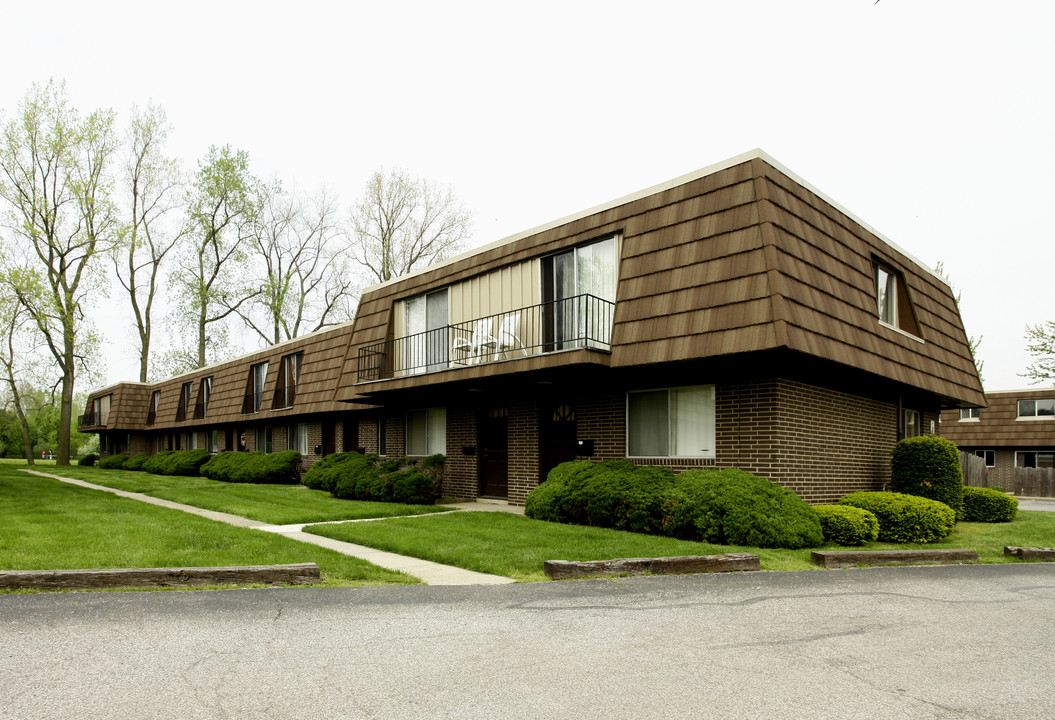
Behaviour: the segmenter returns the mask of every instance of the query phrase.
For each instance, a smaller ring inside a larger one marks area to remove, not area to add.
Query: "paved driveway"
[[[474,587],[337,588],[0,596],[0,718],[768,718],[868,718],[1050,718],[1055,716],[1055,564],[1010,564],[990,566],[895,568],[630,579]]]

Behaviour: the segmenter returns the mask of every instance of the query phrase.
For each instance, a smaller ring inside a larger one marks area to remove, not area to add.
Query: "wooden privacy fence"
[[[986,466],[984,458],[978,456],[974,454],[960,451],[960,459],[964,482],[965,486],[976,487],[989,487],[988,470]]]
[[[1016,496],[1031,497],[1055,497],[1055,468],[1040,468],[1014,467],[1013,491]]]

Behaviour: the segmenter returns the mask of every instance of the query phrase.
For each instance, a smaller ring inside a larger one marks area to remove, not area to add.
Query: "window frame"
[[[292,423],[287,428],[287,449],[298,451],[303,457],[308,455],[309,432],[308,423]]]
[[[984,459],[986,468],[995,467],[995,450],[989,449],[980,449],[973,451],[975,455]],[[990,457],[992,457],[992,462],[990,462]]]
[[[407,410],[405,417],[405,449],[407,457],[426,457],[438,454],[446,454],[447,424],[446,407],[438,406],[437,407],[417,408]],[[411,448],[412,428],[412,417],[424,417],[424,453],[413,451],[421,448]],[[440,430],[435,429],[438,423]]]
[[[980,421],[980,407],[970,407],[968,408],[960,408],[959,413],[960,411],[959,421]],[[963,414],[967,412],[966,416]]]
[[[1015,455],[1015,467],[1038,468],[1044,468],[1055,467],[1055,451],[1049,450],[1016,450]],[[1033,455],[1033,465],[1020,463],[1020,457]],[[1043,465],[1039,464],[1040,456],[1051,456],[1049,464]]]
[[[283,409],[293,407],[296,397],[303,361],[303,351],[282,355],[275,392],[276,402],[272,404],[274,409]]]
[[[908,408],[903,408],[903,438],[906,439],[924,435],[922,428],[922,415],[919,410]],[[915,434],[910,434],[910,416],[914,416],[914,422],[911,423],[915,428]]]
[[[1016,420],[1023,420],[1030,421],[1055,419],[1055,398],[1035,398],[1033,399],[1019,399],[1017,402],[1017,413]],[[1030,413],[1023,413],[1023,403],[1029,403],[1033,405],[1033,411]],[[1050,412],[1041,412],[1041,402],[1050,408]]]
[[[631,458],[654,459],[716,459],[717,449],[716,384],[699,384],[697,385],[679,386],[633,390],[626,393],[625,412],[625,439],[626,457]],[[632,450],[636,444],[631,436],[633,429],[631,398],[634,395],[655,394],[666,393],[667,436],[665,447],[667,454],[635,454]],[[709,410],[710,416],[703,419],[701,429],[705,436],[701,440],[711,448],[704,448],[697,454],[687,454],[679,451],[678,445],[677,408],[677,395],[691,391],[702,391],[710,395],[704,399],[709,402]]]

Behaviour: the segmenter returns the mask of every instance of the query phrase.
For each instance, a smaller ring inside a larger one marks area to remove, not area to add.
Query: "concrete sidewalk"
[[[254,529],[275,533],[291,539],[324,547],[343,554],[359,558],[387,569],[406,573],[429,585],[489,585],[514,583],[510,578],[486,574],[378,550],[303,532],[303,527],[319,523],[278,526],[260,522],[236,515],[199,508],[138,493],[129,492],[94,484],[84,481],[27,469],[19,469],[23,472],[53,479],[90,489],[108,492],[119,496],[189,513],[239,527]],[[489,503],[459,503],[451,506],[461,511],[507,511],[522,514],[523,508]]]

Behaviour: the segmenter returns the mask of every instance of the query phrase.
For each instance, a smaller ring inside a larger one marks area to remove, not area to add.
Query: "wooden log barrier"
[[[630,558],[599,561],[586,561],[578,562],[558,560],[544,561],[544,572],[547,577],[556,580],[626,575],[665,574],[683,574],[725,572],[754,571],[760,570],[759,556],[745,553],[729,553],[729,554],[705,556],[689,556],[654,558]]]
[[[860,566],[978,563],[977,551],[965,549],[925,549],[919,550],[834,551],[811,551],[811,563],[827,568],[842,568]]]
[[[234,584],[310,584],[320,581],[320,570],[315,563],[257,566],[125,569],[25,571],[0,571],[0,589],[86,590],[91,589],[143,587],[169,587]]]
[[[1037,548],[1027,547],[1005,546],[1004,551],[1005,556],[1010,556],[1019,558],[1025,560],[1032,560],[1055,561],[1055,548]]]

